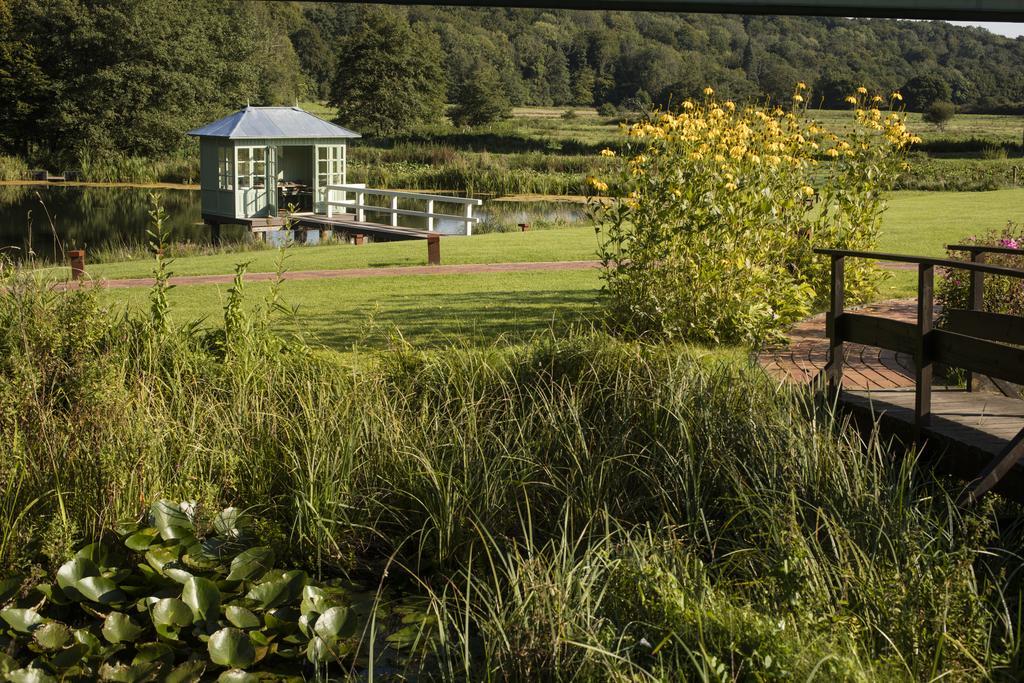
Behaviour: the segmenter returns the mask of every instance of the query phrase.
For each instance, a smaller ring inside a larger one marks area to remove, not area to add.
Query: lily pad
[[[142,635],[143,629],[133,622],[129,616],[123,613],[114,611],[110,613],[105,620],[102,629],[103,636],[111,643],[115,644],[125,642],[132,642],[138,639]]]
[[[99,567],[91,560],[77,557],[61,565],[57,572],[56,579],[58,585],[68,597],[74,600],[81,600],[83,597],[76,586],[79,581],[87,577],[100,575]]]
[[[41,669],[35,668],[24,668],[11,671],[7,674],[7,680],[11,683],[56,683],[56,679]]]
[[[91,576],[80,580],[75,586],[84,598],[105,605],[125,602],[127,598],[126,594],[111,580],[102,576]]]
[[[258,616],[251,611],[243,607],[235,605],[232,605],[225,608],[225,615],[228,621],[233,625],[241,629],[250,629],[259,628],[263,625]]]
[[[216,621],[220,613],[220,593],[216,585],[211,581],[201,577],[191,577],[185,582],[182,594],[182,599],[191,609],[195,621],[205,621],[212,622]]]
[[[227,580],[232,581],[250,580],[262,575],[273,567],[274,553],[271,548],[264,546],[247,549],[232,560],[231,567]]]
[[[23,578],[18,576],[15,576],[0,580],[0,604],[4,603],[12,597],[17,594],[23,581]]]
[[[247,633],[237,628],[229,627],[219,630],[211,636],[208,645],[208,649],[211,661],[218,665],[233,668],[243,669],[251,665],[255,660],[256,654],[255,649]]]
[[[206,667],[206,663],[199,660],[192,660],[183,663],[171,670],[164,679],[164,683],[198,683],[201,679]]]
[[[34,628],[43,623],[43,619],[35,610],[28,608],[10,608],[0,611],[0,617],[14,630],[21,633],[30,633]]]
[[[326,641],[330,641],[335,639],[351,637],[355,632],[356,621],[351,611],[345,607],[337,606],[329,609],[315,621],[314,631],[317,636]]]
[[[151,611],[153,623],[159,625],[166,625],[176,627],[183,627],[191,625],[193,621],[193,613],[188,604],[181,600],[176,598],[164,598],[153,604]]]
[[[218,683],[257,683],[262,679],[258,675],[239,669],[232,669],[222,673],[217,680]]]
[[[307,580],[305,573],[297,570],[284,573],[280,579],[266,581],[253,587],[245,597],[259,604],[261,608],[266,609],[296,600],[301,594]]]
[[[57,650],[63,647],[72,637],[71,631],[65,624],[58,622],[49,622],[40,626],[33,631],[33,636],[38,645],[47,650]]]
[[[130,536],[125,541],[125,545],[131,549],[140,552],[146,551],[159,537],[159,532],[156,528],[150,527],[136,532]]]
[[[185,539],[194,537],[193,524],[188,515],[172,502],[165,500],[159,500],[150,507],[154,526],[165,541]]]

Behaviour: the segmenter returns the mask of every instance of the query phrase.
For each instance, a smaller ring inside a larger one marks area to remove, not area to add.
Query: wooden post
[[[984,311],[984,286],[985,274],[982,272],[972,271],[970,274],[970,285],[969,300],[970,310],[977,311]],[[977,381],[975,375],[972,371],[967,371],[967,390],[971,392],[975,391],[977,387]],[[971,261],[975,263],[983,263],[987,258],[983,252],[971,251]]]
[[[211,244],[215,246],[219,246],[221,239],[221,223],[210,223],[211,233]]]
[[[360,233],[355,233],[353,236],[353,245],[364,245],[364,235]]]
[[[428,261],[428,265],[441,265],[440,244],[440,236],[435,233],[427,235]]]
[[[934,326],[933,312],[934,308],[933,294],[934,290],[934,266],[929,264],[919,264],[918,269],[917,348],[915,355],[916,376],[915,399],[915,428],[917,439],[920,443],[921,431],[930,421],[933,368],[929,346],[930,334]]]
[[[840,319],[843,314],[845,303],[845,256],[833,255],[831,263],[831,284],[830,307],[827,321],[827,325],[830,342],[828,359],[825,370],[828,381],[829,391],[834,395],[838,395],[842,387],[844,352],[843,341],[840,328]]]
[[[327,229],[321,228],[318,232],[318,243],[323,244],[327,242],[330,238],[331,231]]]
[[[473,203],[466,203],[464,215],[465,219],[465,236],[472,236],[472,227],[473,207]]]
[[[398,195],[392,196],[390,202],[391,214],[391,219],[390,223],[392,227],[398,227]]]
[[[85,249],[80,249],[78,250],[72,250],[68,252],[71,271],[71,276],[73,280],[81,280],[86,274],[85,268],[86,264],[85,257]]]
[[[428,232],[432,232],[435,230],[434,213],[434,207],[435,203],[433,199],[427,201],[427,228]]]

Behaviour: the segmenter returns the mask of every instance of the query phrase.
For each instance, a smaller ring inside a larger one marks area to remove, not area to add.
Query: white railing
[[[370,212],[389,214],[391,227],[411,227],[399,225],[399,217],[404,216],[425,218],[428,231],[435,231],[435,219],[446,219],[462,222],[465,228],[464,234],[468,236],[472,234],[472,225],[481,219],[472,215],[474,207],[482,205],[482,201],[478,199],[456,197],[401,191],[366,188],[362,185],[329,185],[325,188],[327,192],[327,217],[333,217],[335,208],[343,208],[343,213],[354,212],[356,221],[365,222],[365,213]],[[435,210],[436,203],[461,205],[461,214],[442,213]],[[413,201],[425,203],[425,210],[399,208],[399,200]],[[384,206],[367,204],[366,196],[376,196],[389,198],[389,204]],[[349,194],[354,195],[354,199],[348,199]],[[336,194],[340,194],[342,198],[336,198]]]

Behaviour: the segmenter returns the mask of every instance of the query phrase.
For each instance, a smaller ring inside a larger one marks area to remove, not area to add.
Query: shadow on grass
[[[479,293],[400,296],[355,305],[348,310],[326,313],[299,310],[297,322],[311,344],[321,344],[339,351],[388,348],[398,337],[416,347],[475,346],[491,344],[501,340],[516,342],[549,330],[561,330],[593,320],[597,313],[597,301],[594,291],[554,290],[539,292],[508,291]]]

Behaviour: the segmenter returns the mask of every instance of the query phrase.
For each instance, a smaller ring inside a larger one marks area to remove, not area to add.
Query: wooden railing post
[[[845,257],[833,255],[831,261],[831,284],[830,307],[827,327],[830,341],[828,361],[825,369],[830,392],[837,394],[841,391],[843,374],[844,350],[839,321],[845,306]]]
[[[915,399],[915,427],[920,438],[920,430],[927,425],[930,419],[933,367],[929,344],[929,337],[934,327],[934,266],[930,264],[919,264],[918,269],[917,348],[915,355],[916,376]]]
[[[970,275],[970,281],[969,300],[970,310],[977,311],[984,311],[984,283],[985,275],[983,272],[973,271]],[[971,392],[975,391],[977,384],[975,375],[972,371],[968,371],[966,381],[968,391]],[[985,253],[977,251],[971,251],[971,261],[977,263],[981,263],[986,260]]]

